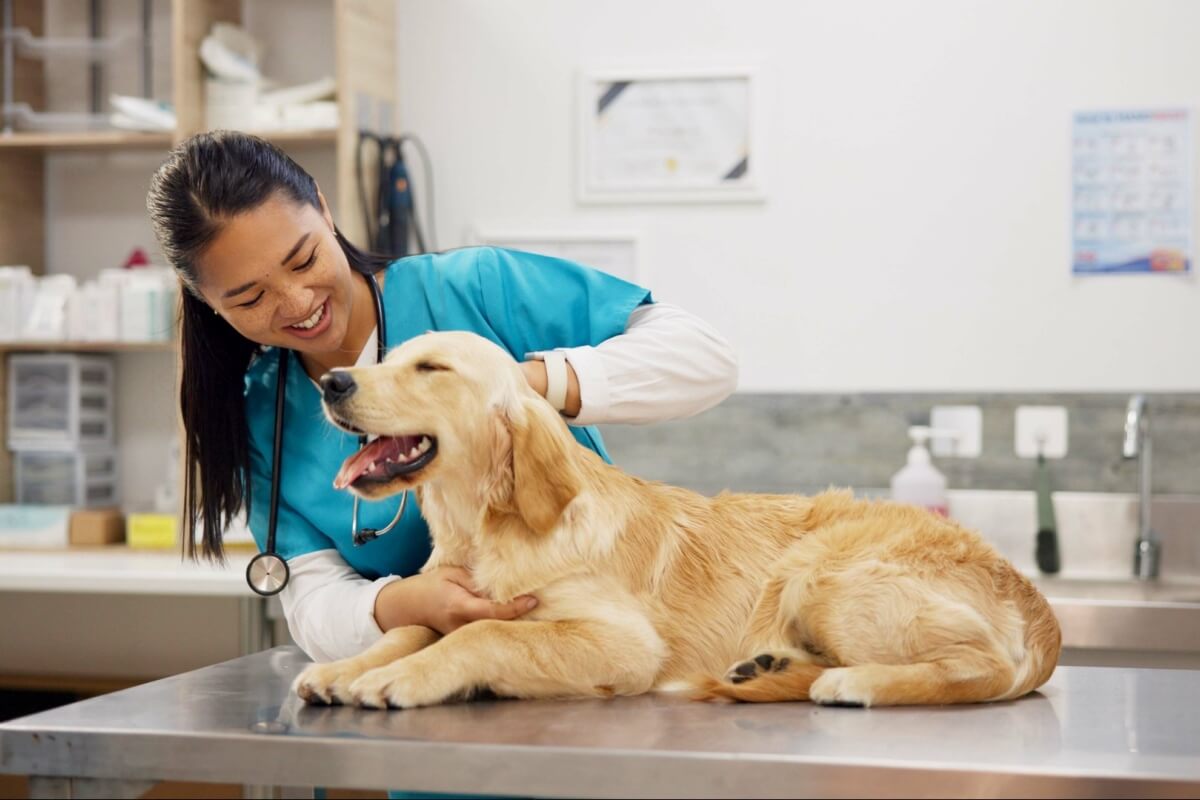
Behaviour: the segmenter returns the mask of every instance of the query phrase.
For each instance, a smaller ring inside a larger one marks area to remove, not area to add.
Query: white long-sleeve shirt
[[[663,303],[641,305],[631,313],[624,332],[597,345],[561,349],[576,374],[580,386],[581,411],[576,417],[567,419],[568,424],[580,426],[607,423],[635,424],[686,418],[713,407],[731,394],[737,384],[737,359],[731,346],[708,324],[678,307]],[[315,661],[329,661],[357,655],[383,635],[373,615],[378,591],[401,576],[387,576],[371,581],[362,577],[333,549],[324,549],[290,559],[290,580],[279,596],[292,637]],[[357,367],[375,363],[376,346],[374,332],[360,354]],[[537,358],[541,353],[529,353],[526,358]]]

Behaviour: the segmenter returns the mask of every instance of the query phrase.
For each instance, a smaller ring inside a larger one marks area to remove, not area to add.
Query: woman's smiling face
[[[199,294],[241,335],[257,343],[312,353],[330,352],[340,348],[346,336],[354,299],[351,268],[334,234],[334,226],[323,196],[320,210],[277,193],[257,207],[222,221],[219,233],[198,258],[197,271]]]

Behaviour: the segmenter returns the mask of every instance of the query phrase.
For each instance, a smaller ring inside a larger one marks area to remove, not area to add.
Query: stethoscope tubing
[[[282,462],[282,449],[287,377],[291,351],[280,347],[275,410],[271,487],[266,548],[252,559],[246,570],[247,581],[251,589],[260,596],[269,597],[277,594],[285,588],[290,578],[290,571],[285,560],[276,552],[276,537]],[[357,547],[392,530],[405,512],[408,496],[405,490],[396,514],[384,529],[358,529],[359,498],[354,496],[352,518],[352,541]],[[374,275],[366,275],[374,300],[377,328],[377,363],[381,363],[386,353],[386,318],[380,290]],[[367,444],[367,436],[359,436],[359,448]]]

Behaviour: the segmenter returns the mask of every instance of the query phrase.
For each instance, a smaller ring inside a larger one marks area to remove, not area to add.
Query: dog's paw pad
[[[749,660],[737,663],[724,675],[727,682],[738,684],[746,682],[766,673],[785,671],[792,661],[788,656],[782,656],[770,653],[762,653]]]

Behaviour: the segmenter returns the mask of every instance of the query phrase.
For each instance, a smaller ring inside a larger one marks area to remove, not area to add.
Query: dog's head
[[[577,446],[559,415],[529,385],[521,369],[507,352],[483,337],[468,332],[440,332],[417,337],[392,350],[380,365],[331,371],[321,378],[324,413],[334,425],[353,433],[379,436],[345,461],[333,484],[369,499],[382,498],[425,483],[450,482],[473,488],[492,513],[517,513],[533,531],[548,533],[578,490],[579,480],[570,449]]]

